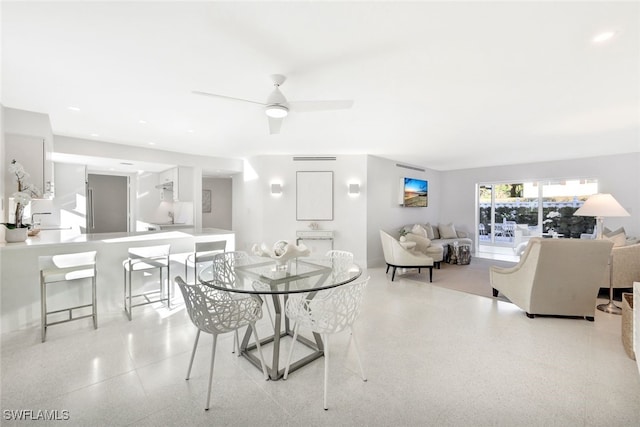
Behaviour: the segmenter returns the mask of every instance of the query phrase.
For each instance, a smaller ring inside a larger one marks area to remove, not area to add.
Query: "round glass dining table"
[[[250,256],[246,258],[236,260],[233,269],[233,280],[223,282],[215,280],[214,264],[210,264],[199,273],[198,278],[202,284],[218,290],[240,294],[249,294],[261,299],[271,297],[274,309],[273,325],[274,329],[273,335],[260,340],[261,346],[273,343],[273,354],[271,366],[266,362],[269,379],[276,380],[283,378],[284,368],[280,369],[280,339],[294,334],[285,315],[284,308],[289,294],[300,293],[307,293],[307,298],[312,299],[318,291],[326,290],[350,283],[362,275],[362,269],[354,263],[347,268],[339,266],[329,259],[313,258],[296,258],[282,265],[269,258],[256,256]],[[290,373],[322,356],[324,349],[320,335],[313,333],[314,340],[310,340],[298,334],[298,341],[310,348],[313,352],[290,364]],[[260,360],[253,352],[256,348],[255,343],[249,344],[252,334],[251,328],[249,325],[240,345],[240,354],[261,370]]]

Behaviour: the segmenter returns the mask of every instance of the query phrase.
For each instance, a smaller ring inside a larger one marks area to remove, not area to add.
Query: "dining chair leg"
[[[323,334],[324,348],[324,365],[325,363],[324,370],[324,389],[323,406],[325,410],[328,410],[327,399],[327,392],[329,364],[329,349],[328,334]]]
[[[198,329],[197,332],[195,339],[191,356],[187,374],[186,376],[186,380],[189,380],[193,362],[197,347],[199,339],[200,333],[200,329]]]
[[[242,354],[240,352],[239,343],[240,343],[238,330],[236,329],[234,332],[234,337],[232,353],[235,353],[238,357]]]
[[[283,378],[285,381],[288,377],[288,376],[293,349],[297,340],[298,333],[299,327],[298,329],[298,324],[294,324],[293,328],[294,332],[292,344],[291,344],[289,352],[285,366],[285,370]]]
[[[262,350],[255,326],[255,322],[249,326],[252,328],[253,335],[256,343],[256,347],[260,358],[261,366],[263,373],[264,379],[267,380],[269,379],[264,361]]]
[[[362,379],[366,382],[367,380],[364,371],[359,352],[359,350],[356,337],[354,333],[353,328],[351,325],[350,327],[349,327],[352,339],[353,339],[354,347],[355,352],[360,369]]]
[[[210,371],[209,378],[209,382],[207,398],[207,403],[204,411],[208,411],[210,406],[210,401],[212,385],[212,381],[214,365],[216,345],[217,339],[217,334],[212,334],[213,336],[213,340],[211,358]]]

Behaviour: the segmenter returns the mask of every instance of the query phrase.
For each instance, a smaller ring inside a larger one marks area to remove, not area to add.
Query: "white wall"
[[[494,182],[498,181],[519,182],[530,180],[576,178],[597,178],[599,185],[599,192],[612,194],[632,216],[624,218],[605,218],[605,226],[612,229],[624,225],[627,235],[640,236],[640,153],[627,154],[590,158],[492,167],[442,172],[442,196],[441,217],[474,232],[474,241],[478,241],[475,231],[475,185],[480,182]]]
[[[230,230],[232,227],[232,179],[228,178],[202,178],[202,190],[211,190],[211,213],[202,213],[202,228],[218,228]]]
[[[396,166],[399,162],[374,156],[367,156],[367,180],[368,184],[367,193],[367,265],[371,267],[384,265],[384,260],[379,233],[381,229],[393,235],[397,235],[400,228],[407,224],[432,222],[437,224],[440,218],[440,211],[442,194],[441,173],[437,171],[424,168],[424,172],[408,169]],[[428,208],[404,207],[399,204],[399,199],[401,192],[400,179],[405,177],[423,179],[428,181]]]
[[[265,243],[271,246],[275,241],[283,239],[295,241],[295,230],[309,230],[309,221],[296,221],[296,171],[334,171],[334,221],[316,221],[322,229],[335,231],[334,248],[353,252],[356,260],[362,265],[366,265],[367,184],[365,155],[338,156],[336,161],[293,161],[293,156],[260,156],[248,159],[244,174],[233,177],[233,222],[236,235],[236,244],[239,250],[249,250],[254,243]],[[348,195],[348,183],[358,183],[362,186],[360,195],[355,197]],[[282,184],[283,193],[277,197],[270,194],[270,186],[273,182]],[[320,243],[316,244],[312,241],[306,241],[307,245],[320,247]]]

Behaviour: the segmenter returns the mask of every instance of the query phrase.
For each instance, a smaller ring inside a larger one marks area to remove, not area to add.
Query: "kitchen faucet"
[[[37,215],[49,215],[52,213],[50,212],[36,212],[31,215],[31,225],[32,229],[36,225],[34,222],[34,217]],[[39,225],[39,222],[38,223]]]

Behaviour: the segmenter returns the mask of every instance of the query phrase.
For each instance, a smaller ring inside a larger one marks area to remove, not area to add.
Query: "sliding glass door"
[[[597,193],[597,180],[581,179],[583,180],[556,180],[517,182],[479,183],[478,188],[478,241],[480,245],[487,245],[515,247],[532,236],[569,237],[578,238],[582,235],[593,231],[595,220],[589,217],[577,217],[572,214],[582,205],[589,195]]]

